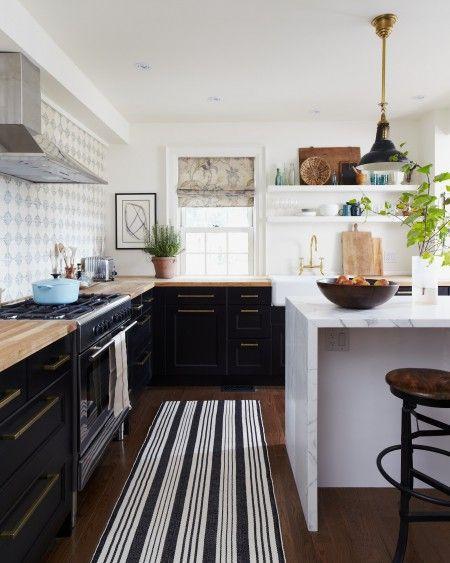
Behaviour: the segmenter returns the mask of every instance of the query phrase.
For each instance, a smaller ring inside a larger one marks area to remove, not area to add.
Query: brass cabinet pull
[[[5,539],[15,539],[16,537],[44,500],[58,481],[60,476],[59,474],[50,474],[40,479],[44,479],[48,482],[45,487],[39,495],[34,501],[19,521],[10,529],[0,531],[0,538]]]
[[[178,309],[178,313],[214,313],[215,311],[215,309]]]
[[[12,389],[10,390],[6,390],[5,389],[3,398],[0,399],[0,409],[4,408],[6,406],[11,402],[21,395],[21,389]]]
[[[71,356],[68,354],[66,355],[60,355],[57,361],[52,364],[48,364],[43,366],[44,371],[55,371],[58,369],[70,360]]]
[[[257,294],[241,294],[240,297],[243,298],[257,298],[260,296]]]
[[[54,397],[49,397],[45,399],[45,404],[41,410],[36,413],[24,424],[17,430],[13,433],[0,435],[0,440],[16,440],[22,436],[26,432],[54,406],[60,401],[59,395]]]
[[[137,322],[138,326],[144,326],[149,320],[150,322],[151,316],[152,315],[149,315],[141,321],[139,321]]]
[[[136,310],[140,310],[142,309],[144,305],[142,304],[138,305],[134,305],[133,304],[132,309],[138,311]]]
[[[150,357],[152,353],[150,350],[144,357],[141,361],[135,362],[134,365],[139,366],[143,366],[147,361]]]
[[[243,313],[259,313],[259,309],[241,309],[240,312]]]
[[[210,299],[215,297],[215,295],[213,294],[178,294],[178,298],[203,298]]]
[[[151,297],[147,299],[142,300],[145,301],[143,302],[149,304],[153,302],[154,301],[154,297]]]
[[[259,345],[258,343],[247,343],[241,342],[240,346],[244,348],[245,347],[252,347],[256,348],[260,346]]]

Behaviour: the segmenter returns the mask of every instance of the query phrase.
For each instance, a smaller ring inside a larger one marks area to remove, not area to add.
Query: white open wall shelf
[[[403,185],[398,185],[313,185],[289,185],[285,186],[273,185],[269,185],[267,189],[267,193],[284,195],[288,194],[307,193],[333,194],[354,193],[364,193],[368,195],[374,195],[378,193],[401,193],[407,191],[413,191],[417,189],[418,185]]]
[[[267,222],[270,223],[344,223],[388,223],[401,225],[401,221],[395,217],[375,215],[361,216],[324,216],[288,215],[280,216],[271,216],[267,217]]]

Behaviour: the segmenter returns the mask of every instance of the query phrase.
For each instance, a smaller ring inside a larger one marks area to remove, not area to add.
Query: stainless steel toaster
[[[100,281],[104,282],[109,281],[113,281],[117,273],[115,269],[114,259],[97,256],[93,257],[88,257],[82,258],[81,263],[82,269],[85,274],[91,277],[95,281]]]

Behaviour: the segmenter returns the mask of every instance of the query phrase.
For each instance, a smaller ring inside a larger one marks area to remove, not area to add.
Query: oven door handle
[[[110,340],[104,345],[100,347],[95,347],[91,348],[96,351],[91,355],[89,357],[89,361],[91,362],[102,353],[111,346],[115,339],[115,337]],[[125,333],[137,324],[137,321],[134,321],[128,325],[121,331],[118,334],[121,332]]]

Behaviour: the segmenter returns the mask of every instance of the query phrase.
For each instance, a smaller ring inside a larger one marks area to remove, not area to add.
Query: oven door
[[[127,332],[136,322],[132,322],[127,326],[110,333],[80,355],[79,360],[80,388],[79,435],[79,451],[81,455],[85,452],[98,433],[102,429],[109,417],[114,416],[109,407],[110,350],[115,336],[121,332]]]

